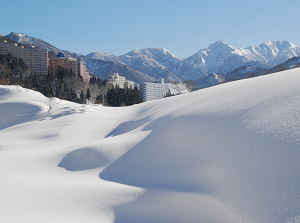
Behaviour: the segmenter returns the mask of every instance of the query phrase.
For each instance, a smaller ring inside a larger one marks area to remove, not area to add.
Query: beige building
[[[48,50],[45,50],[37,48],[31,47],[25,47],[20,45],[16,43],[9,43],[4,40],[0,45],[0,54],[5,54],[9,53],[13,56],[22,59],[28,68],[30,69],[38,75],[48,75]]]
[[[118,73],[113,73],[108,80],[106,84],[106,87],[110,89],[117,86],[121,88],[132,88],[133,90],[134,86],[134,82],[132,81],[126,81],[126,78],[121,76],[120,77]]]
[[[53,81],[55,80],[58,67],[61,67],[70,71],[71,71],[77,75],[81,75],[84,81],[87,83],[89,82],[89,75],[87,71],[86,70],[86,66],[79,60],[81,59],[68,58],[64,57],[62,53],[58,53],[58,57],[53,59],[50,59],[49,62],[49,72],[50,80]]]

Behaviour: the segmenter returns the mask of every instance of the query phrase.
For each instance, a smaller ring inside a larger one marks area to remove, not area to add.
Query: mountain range
[[[120,56],[102,52],[93,52],[86,55],[79,54],[64,50],[59,49],[44,41],[24,34],[16,33],[12,32],[6,37],[16,42],[28,45],[33,45],[40,48],[45,49],[54,53],[63,52],[66,57],[81,58],[84,62],[90,72],[101,77],[108,78],[113,72],[117,72],[128,79],[138,83],[145,81],[152,82],[162,77],[166,80],[166,82],[189,80],[197,81],[199,86],[206,87],[214,85],[226,81],[230,75],[230,79],[240,79],[240,77],[250,72],[256,75],[263,70],[269,69],[283,63],[292,58],[300,56],[300,46],[295,45],[287,41],[268,41],[261,44],[248,47],[244,49],[231,46],[222,41],[218,41],[190,56],[184,59],[176,56],[165,48],[149,48],[134,50]]]

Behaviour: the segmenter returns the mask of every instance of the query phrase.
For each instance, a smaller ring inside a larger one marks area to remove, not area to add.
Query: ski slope
[[[97,105],[82,105],[53,98],[49,99],[39,93],[16,86],[0,86],[0,222],[163,222],[194,222],[217,223],[253,222],[270,223],[278,222],[291,223],[300,222],[300,68],[264,76],[227,83],[190,93],[127,107],[114,108]]]

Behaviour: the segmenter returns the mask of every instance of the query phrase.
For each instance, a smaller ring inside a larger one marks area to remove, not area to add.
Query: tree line
[[[129,106],[135,104],[141,103],[142,101],[141,97],[140,92],[137,87],[131,88],[121,88],[117,86],[110,89],[108,89],[106,97],[107,103],[111,106],[115,107],[124,106]]]

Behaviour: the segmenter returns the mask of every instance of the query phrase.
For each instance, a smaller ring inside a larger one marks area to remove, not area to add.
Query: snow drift
[[[36,92],[13,86],[0,86],[0,222],[199,222],[262,222],[266,223],[281,222],[291,223],[300,221],[300,161],[300,111],[299,107],[300,99],[300,68],[274,74],[228,83],[182,95],[123,108],[111,108],[94,105],[81,105],[53,98],[49,99]]]

